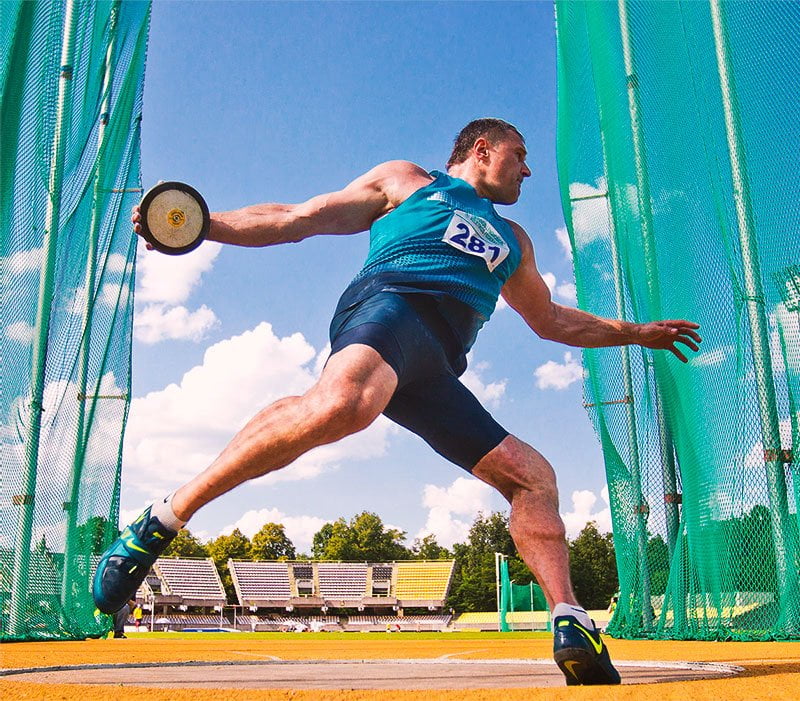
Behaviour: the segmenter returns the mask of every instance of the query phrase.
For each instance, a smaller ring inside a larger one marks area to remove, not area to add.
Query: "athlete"
[[[112,612],[133,595],[154,561],[198,509],[241,483],[286,466],[310,449],[364,429],[382,413],[422,437],[435,451],[497,489],[511,504],[510,529],[517,549],[543,589],[554,618],[554,655],[569,684],[616,684],[621,680],[593,623],[574,596],[569,575],[568,553],[553,468],[539,452],[501,427],[459,380],[477,333],[492,313],[500,293],[540,337],[582,348],[635,344],[669,351],[685,363],[686,357],[676,344],[698,351],[697,324],[680,319],[639,324],[602,318],[554,303],[537,268],[532,243],[520,225],[499,215],[494,206],[518,201],[524,179],[530,176],[524,139],[515,127],[499,119],[479,119],[468,124],[458,135],[445,172],[427,171],[408,161],[390,161],[377,166],[339,191],[317,196],[301,204],[263,204],[211,215],[210,240],[242,246],[265,246],[298,241],[319,234],[352,234],[370,229],[370,248],[365,265],[341,296],[331,324],[331,355],[317,383],[302,396],[283,398],[259,412],[237,435],[210,466],[172,494],[148,507],[105,553],[95,575],[93,591],[99,610]],[[141,234],[140,213],[134,208],[134,231]]]

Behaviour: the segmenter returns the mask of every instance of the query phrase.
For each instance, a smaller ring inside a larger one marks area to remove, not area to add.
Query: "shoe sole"
[[[558,666],[566,677],[567,685],[615,685],[620,683],[619,677],[611,677],[606,669],[598,663],[596,654],[582,648],[564,648],[554,653],[554,658]]]

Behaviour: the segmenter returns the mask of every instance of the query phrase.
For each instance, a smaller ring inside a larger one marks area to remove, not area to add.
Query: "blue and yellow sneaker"
[[[119,537],[104,553],[99,563],[93,579],[92,593],[97,608],[104,613],[111,614],[117,611],[133,597],[155,561],[178,533],[163,526],[157,517],[150,515],[150,506],[130,525],[123,530]]]
[[[607,647],[602,641],[599,633],[596,629],[588,630],[573,615],[557,616],[554,621],[554,658],[566,678],[567,685],[606,685],[621,684],[620,675],[611,663]]]

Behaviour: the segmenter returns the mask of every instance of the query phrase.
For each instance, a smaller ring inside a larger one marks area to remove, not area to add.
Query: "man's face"
[[[486,179],[487,190],[492,201],[499,204],[515,204],[520,197],[522,181],[531,175],[531,171],[526,163],[527,152],[522,138],[514,132],[509,132],[500,140],[486,145],[488,152]]]

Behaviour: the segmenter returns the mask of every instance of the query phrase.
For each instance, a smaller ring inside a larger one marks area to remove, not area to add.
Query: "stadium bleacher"
[[[395,564],[396,574],[395,596],[399,602],[408,607],[437,605],[431,602],[443,601],[446,597],[452,577],[454,563],[453,559],[444,561],[400,561]]]
[[[284,562],[258,562],[229,560],[228,565],[240,604],[247,606],[286,606],[292,597],[292,590],[288,564]]]
[[[223,606],[226,602],[226,595],[221,581],[213,560],[209,558],[159,558],[154,565],[153,570],[160,580],[161,594],[178,598],[181,605],[198,606]]]
[[[358,602],[366,595],[367,565],[359,563],[337,563],[321,562],[316,565],[319,584],[319,596],[335,605],[346,605]]]

